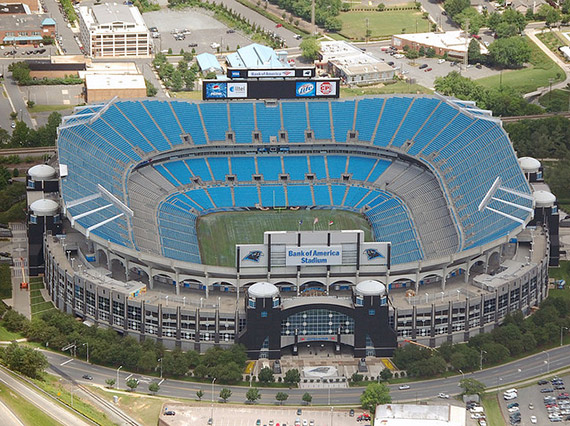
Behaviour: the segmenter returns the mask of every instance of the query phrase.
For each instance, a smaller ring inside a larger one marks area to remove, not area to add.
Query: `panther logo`
[[[364,252],[367,256],[368,260],[371,260],[380,257],[380,258],[384,258],[384,257],[377,249],[373,249],[371,248],[369,249],[365,249]]]
[[[259,262],[261,256],[263,256],[263,255],[262,251],[258,250],[253,250],[255,251],[251,251],[242,259],[245,260],[249,260],[255,262]]]

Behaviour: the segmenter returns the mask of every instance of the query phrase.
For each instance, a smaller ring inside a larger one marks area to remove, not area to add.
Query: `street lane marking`
[[[132,374],[128,375],[125,379],[125,380],[129,380],[133,375],[134,374]]]
[[[63,366],[73,361],[74,359],[72,358],[68,360],[63,362],[63,363],[60,364],[60,366]]]

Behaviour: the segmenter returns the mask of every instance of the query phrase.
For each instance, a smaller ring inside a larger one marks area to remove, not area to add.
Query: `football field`
[[[201,259],[203,264],[235,267],[235,244],[258,244],[263,242],[263,232],[268,231],[295,231],[299,229],[303,231],[312,231],[314,222],[317,217],[318,221],[313,229],[322,231],[329,229],[329,221],[333,222],[329,230],[363,230],[365,234],[365,241],[372,241],[371,228],[363,215],[351,212],[339,210],[274,210],[264,211],[254,210],[256,211],[214,213],[198,218],[197,225],[197,233],[200,246]]]

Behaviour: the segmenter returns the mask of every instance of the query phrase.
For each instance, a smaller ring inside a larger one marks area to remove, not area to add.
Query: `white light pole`
[[[118,391],[119,389],[119,372],[122,368],[124,366],[120,366],[119,368],[118,366],[117,373],[117,380],[116,387]]]
[[[547,357],[546,363],[547,367],[547,375],[549,372],[549,353],[545,351],[542,351]]]
[[[560,346],[563,346],[563,332],[564,330],[568,330],[570,328],[562,326],[561,325],[560,332]]]
[[[81,345],[84,346],[86,345],[86,362],[89,363],[89,346],[88,342],[84,343]]]
[[[462,374],[462,379],[465,379],[464,373],[461,369],[457,370]]]
[[[162,361],[163,359],[162,357],[159,359],[158,360],[160,363],[160,377],[162,380],[163,374]]]
[[[483,350],[481,350],[480,353],[480,370],[482,370],[483,354],[483,353],[487,354],[487,352]]]
[[[214,386],[216,379],[215,377],[212,381],[212,394],[211,399],[212,397],[212,404],[214,401]]]

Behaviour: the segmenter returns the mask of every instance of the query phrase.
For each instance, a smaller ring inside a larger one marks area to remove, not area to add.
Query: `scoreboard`
[[[325,79],[266,79],[262,80],[240,79],[235,79],[223,81],[217,80],[203,80],[202,95],[203,100],[243,99],[281,99],[316,98],[338,98],[340,93],[340,79],[330,78]]]

